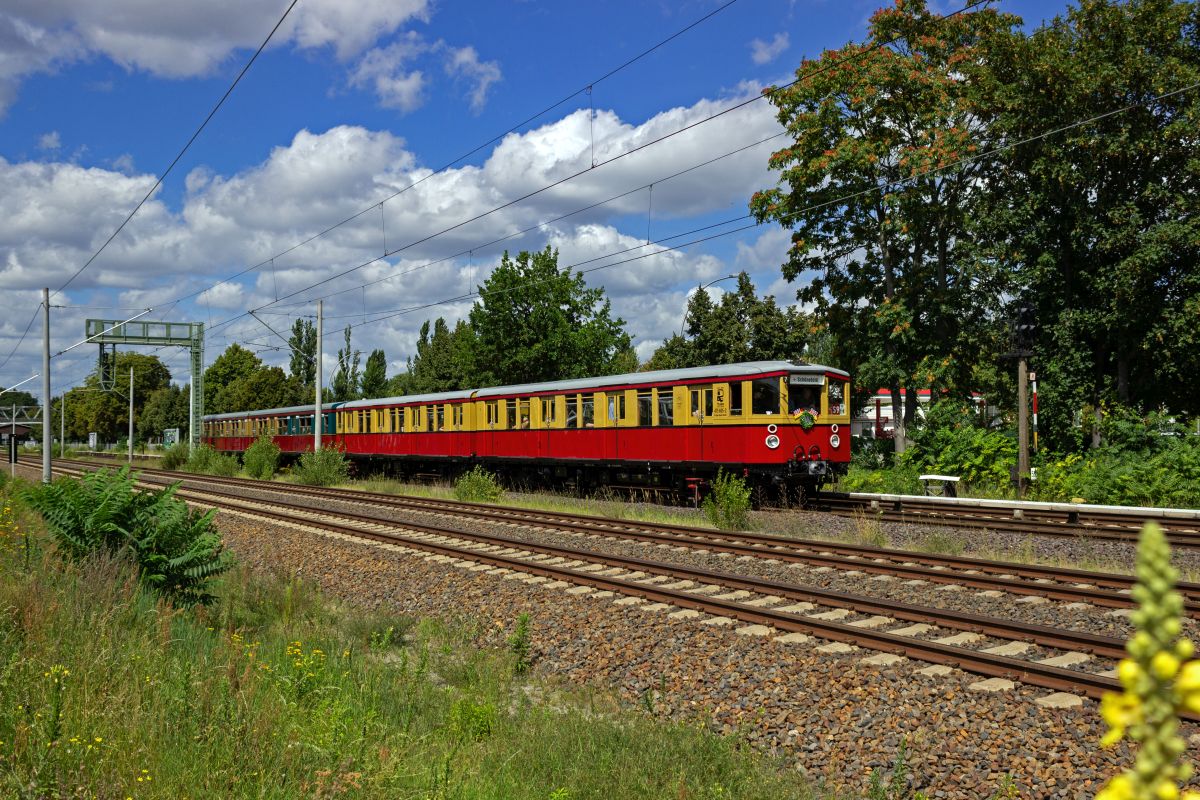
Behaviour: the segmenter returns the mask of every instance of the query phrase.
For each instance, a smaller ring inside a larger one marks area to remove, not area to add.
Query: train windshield
[[[805,411],[809,411],[815,416],[819,415],[821,407],[821,393],[824,381],[823,376],[801,375],[790,375],[788,383],[788,408],[792,415],[798,415]]]

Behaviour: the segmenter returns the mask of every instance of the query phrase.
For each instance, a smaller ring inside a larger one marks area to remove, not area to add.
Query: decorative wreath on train
[[[816,418],[813,412],[809,410],[802,410],[794,415],[797,416],[799,424],[805,431],[809,430],[816,424]]]

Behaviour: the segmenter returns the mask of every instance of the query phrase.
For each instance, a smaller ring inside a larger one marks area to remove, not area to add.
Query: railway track
[[[1127,575],[989,560],[962,556],[948,556],[744,532],[723,532],[697,527],[640,522],[558,512],[537,511],[493,505],[345,490],[288,485],[240,478],[204,477],[144,468],[139,474],[159,482],[190,481],[359,505],[555,530],[591,538],[616,539],[686,548],[698,552],[716,551],[762,559],[949,585],[1121,609],[1135,606],[1130,594],[1134,579]],[[1200,583],[1180,583],[1187,615],[1200,620]],[[76,470],[95,466],[86,462],[71,462]]]
[[[1107,667],[1124,653],[1122,639],[817,589],[788,583],[579,549],[531,543],[517,538],[389,519],[375,515],[312,508],[280,499],[251,499],[211,486],[181,489],[178,496],[193,503],[215,506],[227,512],[284,524],[313,528],[325,533],[376,541],[466,568],[484,569],[528,581],[553,581],[550,585],[623,595],[630,600],[677,608],[674,614],[713,615],[711,619],[736,620],[788,633],[819,637],[836,645],[860,646],[883,653],[875,659],[895,656],[916,658],[936,665],[927,669],[956,667],[972,673],[1095,698],[1120,686],[1109,674],[1071,668],[1087,663],[1090,669]],[[1033,646],[1062,652],[1048,658],[1026,660],[1014,657]],[[988,644],[988,639],[1000,639],[1003,644],[975,649],[967,644]],[[959,633],[931,639],[941,629]],[[864,619],[843,621],[852,614],[867,615]]]
[[[845,516],[865,515],[890,522],[970,528],[1061,537],[1089,538],[1113,541],[1136,541],[1138,532],[1147,521],[1155,521],[1163,528],[1174,546],[1200,548],[1200,510],[1170,509],[1122,509],[1114,507],[1047,503],[937,498],[916,496],[857,494],[823,494],[816,500],[814,508]]]

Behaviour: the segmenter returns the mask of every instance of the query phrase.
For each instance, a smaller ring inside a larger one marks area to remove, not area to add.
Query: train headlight
[[[830,435],[829,442],[831,449],[837,449],[840,445],[840,436],[836,433]]]

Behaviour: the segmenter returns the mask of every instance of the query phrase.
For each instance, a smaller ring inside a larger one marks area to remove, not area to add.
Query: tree
[[[296,378],[302,387],[315,387],[317,342],[315,325],[312,321],[305,319],[296,319],[292,327],[292,333],[288,340],[290,351],[289,370],[292,377]]]
[[[666,369],[759,360],[798,360],[804,353],[812,322],[806,315],[794,308],[780,309],[772,295],[759,299],[748,273],[742,272],[738,277],[737,289],[722,296],[720,303],[714,305],[706,291],[698,291],[690,298],[685,318],[687,333],[690,339],[676,334],[664,342],[647,363],[649,368]]]
[[[381,398],[387,396],[387,388],[388,384],[386,373],[387,365],[385,353],[382,349],[376,349],[371,352],[366,361],[361,380],[361,397],[365,399]]]
[[[253,371],[227,384],[218,392],[215,403],[218,407],[227,411],[247,411],[294,406],[300,404],[305,391],[295,376],[289,376],[279,367],[261,365]]]
[[[815,307],[817,325],[832,334],[834,358],[868,388],[888,386],[896,399],[902,386],[914,400],[918,386],[963,395],[970,391],[979,345],[995,322],[1001,285],[993,261],[979,257],[971,230],[996,159],[978,157],[992,146],[994,76],[987,68],[990,50],[1014,38],[1019,19],[987,9],[945,17],[929,13],[924,0],[902,0],[872,16],[869,38],[800,65],[794,85],[767,91],[794,143],[770,156],[770,167],[781,171],[779,186],[753,195],[750,207],[759,221],[775,220],[794,231],[783,274],[790,281],[809,271],[817,274],[796,296]],[[915,401],[896,418],[896,450],[903,450],[906,425],[914,421]]]
[[[347,325],[344,331],[345,345],[337,353],[338,367],[330,384],[330,401],[334,402],[358,399],[360,395],[360,363],[361,351],[351,349],[351,326]]]
[[[171,375],[168,369],[157,356],[126,352],[117,352],[112,369],[116,378],[114,391],[108,392],[100,390],[99,374],[95,370],[86,377],[83,385],[66,391],[66,426],[68,438],[82,440],[91,432],[97,432],[101,440],[111,442],[128,434],[128,407],[129,371],[132,366],[134,373],[134,404],[135,436],[137,429],[137,422],[144,408],[155,394],[169,387]]]
[[[164,430],[171,428],[180,428],[181,441],[186,441],[188,435],[189,411],[189,386],[180,387],[172,385],[156,390],[148,396],[140,414],[136,417],[135,428],[137,436],[144,440],[161,437]]]
[[[996,243],[993,254],[1011,278],[1011,295],[1035,303],[1041,330],[1032,361],[1043,380],[1039,397],[1043,436],[1060,449],[1083,443],[1073,423],[1111,401],[1147,410],[1165,406],[1177,412],[1198,413],[1200,402],[1193,388],[1200,379],[1200,220],[1195,197],[1200,196],[1200,171],[1196,132],[1200,127],[1200,92],[1179,91],[1200,81],[1200,5],[1170,0],[1086,0],[992,60],[1005,112],[995,126],[1006,141],[1016,143],[996,183],[985,218]]]
[[[255,354],[234,342],[204,371],[204,402],[206,414],[216,414],[244,410],[235,406],[227,406],[218,399],[222,391],[232,383],[249,377],[263,366],[262,362]]]
[[[409,361],[404,386],[408,393],[418,394],[459,390],[470,386],[467,377],[470,372],[471,352],[474,342],[474,333],[466,322],[459,320],[452,332],[444,319],[439,317],[434,323],[431,330],[429,321],[423,323],[417,343],[417,352]]]
[[[0,407],[9,408],[10,412],[13,405],[17,406],[18,408],[28,406],[41,406],[40,401],[28,392],[21,390],[13,390],[5,393],[0,397]],[[4,390],[1,386],[0,390]]]
[[[622,319],[610,317],[611,305],[602,288],[587,288],[582,273],[571,274],[569,269],[559,270],[557,252],[548,247],[536,253],[521,251],[513,261],[505,251],[501,263],[480,288],[480,298],[470,311],[470,324],[476,338],[469,371],[474,385],[516,384],[610,374],[628,359],[623,354],[632,347]]]

